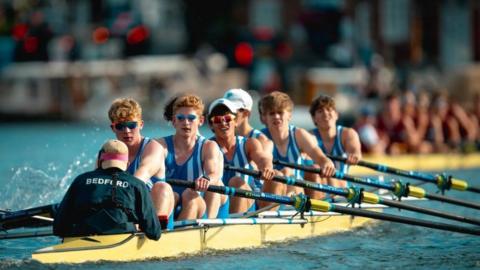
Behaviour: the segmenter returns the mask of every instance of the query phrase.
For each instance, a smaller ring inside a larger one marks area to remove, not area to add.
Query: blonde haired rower
[[[325,156],[321,149],[317,145],[317,140],[307,130],[290,125],[290,123],[293,107],[293,102],[287,94],[277,91],[275,91],[263,97],[259,102],[259,108],[262,120],[266,126],[262,131],[268,137],[272,140],[274,145],[273,154],[273,158],[287,162],[300,164],[302,161],[302,153],[307,154],[316,163],[315,166],[322,168],[322,176],[329,177],[335,173],[334,163]],[[304,192],[301,188],[290,186],[285,190],[285,185],[275,182],[269,181],[264,183],[264,191],[271,192],[279,194],[295,192],[295,193]],[[301,177],[300,172],[276,165],[275,169],[282,171],[287,176],[292,175],[296,177]],[[305,190],[305,193],[311,197],[318,199],[323,198],[324,194],[310,190]],[[318,182],[322,181],[320,177],[316,176],[312,181]]]
[[[128,157],[128,166],[127,171],[144,182],[151,191],[151,195],[153,203],[156,209],[156,213],[163,222],[168,224],[169,229],[173,229],[173,212],[174,202],[173,191],[169,184],[164,182],[165,174],[164,159],[165,159],[163,147],[156,141],[141,135],[141,130],[144,125],[141,106],[134,100],[130,98],[121,98],[113,101],[109,110],[108,115],[111,122],[111,129],[115,134],[117,139],[121,141],[127,145],[129,154]]]
[[[195,181],[195,190],[178,186],[174,186],[175,198],[179,220],[201,218],[206,215],[210,218],[223,217],[228,217],[228,197],[223,195],[209,192],[204,192],[208,189],[209,184],[219,185],[223,185],[221,180],[222,176],[223,168],[218,166],[224,163],[220,151],[216,143],[198,135],[198,129],[204,123],[204,119],[203,115],[204,105],[201,99],[197,96],[188,94],[177,97],[171,105],[172,116],[171,118],[173,126],[175,129],[175,134],[159,139],[159,141],[164,147],[166,151],[166,158],[165,162],[167,170],[166,173],[167,178],[171,178]],[[203,197],[197,191],[205,193]]]

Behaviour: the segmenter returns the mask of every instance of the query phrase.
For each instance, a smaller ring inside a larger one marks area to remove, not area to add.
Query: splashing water
[[[61,164],[49,163],[46,171],[27,166],[12,169],[14,173],[7,186],[5,184],[4,193],[6,198],[2,203],[2,208],[15,210],[59,202],[63,196],[70,184],[76,176],[93,168],[95,159],[87,157],[85,153],[81,153],[79,157],[69,164],[65,172],[61,173]]]

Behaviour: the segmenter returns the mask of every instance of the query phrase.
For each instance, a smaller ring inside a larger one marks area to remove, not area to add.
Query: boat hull
[[[306,217],[303,224],[254,224],[222,225],[206,225],[198,227],[181,229],[169,232],[164,232],[158,241],[149,240],[142,234],[125,234],[101,236],[68,238],[62,244],[38,250],[32,254],[32,258],[43,263],[80,263],[90,261],[128,261],[174,257],[186,254],[196,254],[211,250],[223,250],[259,247],[265,244],[293,239],[301,239],[355,229],[368,223],[370,219],[330,213],[318,216]],[[378,207],[375,211],[382,211]]]

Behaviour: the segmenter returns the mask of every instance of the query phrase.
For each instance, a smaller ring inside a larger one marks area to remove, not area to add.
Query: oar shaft
[[[15,211],[1,211],[4,212],[0,214],[0,228],[5,230],[22,227],[35,227],[51,225],[51,217],[53,217],[56,211],[57,204],[48,205]]]
[[[369,168],[381,172],[395,174],[416,179],[418,180],[429,181],[427,182],[437,183],[436,176],[421,173],[412,171],[408,171],[391,167],[386,165],[373,163],[361,160],[362,161],[358,161],[357,165]],[[337,156],[327,155],[328,157],[329,158],[333,160],[338,161],[345,163],[347,160],[346,158]]]
[[[335,195],[346,197],[349,195],[348,189],[341,188],[337,188],[329,185],[324,185],[317,183],[300,179],[292,178],[293,177],[274,176],[273,179],[274,181],[284,183],[288,185],[293,185],[315,190]],[[225,165],[225,170],[231,170],[239,172],[243,174],[250,175],[256,177],[258,177],[262,174],[258,171],[239,167],[228,166],[230,165]]]
[[[21,232],[7,233],[9,232],[0,233],[0,240],[15,239],[25,238],[36,237],[53,236],[53,232],[52,229],[44,229],[46,230],[42,230],[27,232]]]
[[[419,219],[399,216],[383,213],[379,213],[356,208],[345,207],[333,204],[325,201],[317,200],[312,200],[307,198],[306,202],[300,205],[306,205],[305,211],[309,209],[325,212],[334,212],[351,215],[366,217],[376,219],[389,221],[426,227],[436,229],[474,235],[480,235],[480,230],[437,222],[428,221]],[[306,199],[300,196],[290,197],[261,192],[249,191],[229,187],[209,185],[208,191],[229,195],[280,203],[290,205],[292,205],[299,210],[299,203]],[[193,188],[195,185],[193,181],[189,181],[173,179],[166,179],[167,183],[175,185]]]
[[[420,207],[409,204],[403,203],[397,201],[381,198],[380,203],[384,205],[397,208],[406,210],[425,214],[439,217],[458,221],[476,225],[480,225],[480,219],[471,218],[457,215],[446,212],[443,212],[428,208]]]
[[[395,190],[395,185],[388,183],[382,183],[373,179],[356,177],[342,173],[337,171],[333,177],[339,179],[360,184],[371,186],[388,190],[393,191]],[[275,160],[274,163],[277,164],[297,169],[308,172],[320,174],[321,170],[317,168],[302,165],[293,163],[286,162],[278,160]]]
[[[418,198],[427,198],[433,200],[439,201],[471,208],[476,209],[480,209],[480,204],[475,203],[461,200],[454,199],[449,197],[436,195],[427,193],[425,190],[419,187],[411,186],[410,185],[407,189],[406,195],[411,196]],[[395,184],[381,183],[372,179],[368,178],[364,178],[356,177],[338,172],[337,171],[333,178],[341,179],[347,181],[369,186],[372,186],[392,191],[396,194],[397,192],[397,188]],[[322,173],[319,169],[287,162],[276,160],[275,159],[274,163],[310,172],[317,173]]]
[[[360,160],[357,165],[365,167],[381,172],[393,174],[405,177],[432,183],[436,184],[441,190],[449,189],[453,189],[461,191],[468,191],[478,193],[480,193],[480,188],[476,187],[470,186],[468,182],[464,180],[458,179],[444,175],[434,175],[410,170],[410,171],[392,167],[381,164],[374,163],[366,161]],[[346,158],[337,156],[327,155],[330,159],[344,163],[348,160]]]
[[[360,198],[362,202],[377,204],[382,204],[388,206],[410,211],[426,214],[448,219],[464,222],[476,225],[480,225],[480,220],[456,215],[445,212],[441,212],[433,209],[419,207],[383,198],[375,194],[367,192],[362,192]],[[299,179],[290,178],[278,176],[274,176],[273,180],[279,182],[306,188],[337,195],[350,199],[351,194],[348,189],[342,189],[327,185],[323,185],[316,183]],[[225,169],[239,172],[243,174],[255,176],[259,176],[260,172],[258,171],[226,165]]]
[[[357,208],[352,208],[335,205],[333,211],[345,214],[353,215],[388,221],[400,223],[404,224],[415,225],[430,228],[461,233],[475,235],[480,235],[480,230],[472,228],[464,227],[443,223],[411,218],[395,215],[385,213],[381,213],[370,211],[361,210]]]
[[[449,197],[439,195],[428,193],[426,193],[425,196],[427,199],[439,201],[451,204],[462,206],[475,209],[480,210],[480,205],[472,202],[461,200],[456,199]]]
[[[281,203],[282,204],[293,205],[294,203],[293,199],[289,197],[274,194],[255,191],[250,191],[239,189],[234,188],[226,186],[221,186],[209,185],[208,191],[233,196],[237,196],[246,198],[263,200],[265,201]],[[167,179],[167,183],[174,185],[184,186],[190,188],[195,188],[195,183],[192,181],[188,181],[176,179]]]

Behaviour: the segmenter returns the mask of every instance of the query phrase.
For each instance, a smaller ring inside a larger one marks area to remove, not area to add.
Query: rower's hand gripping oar
[[[317,183],[300,179],[296,179],[291,177],[275,176],[272,180],[290,185],[302,187],[340,196],[345,197],[350,204],[361,204],[362,202],[374,204],[380,204],[401,209],[425,214],[472,224],[476,225],[480,225],[480,219],[465,217],[445,212],[438,211],[433,209],[425,208],[407,204],[383,198],[373,193],[367,192],[357,188],[352,187],[350,188],[339,188],[327,185],[324,185]],[[261,172],[244,168],[229,166],[231,165],[225,165],[225,169],[235,171],[240,173],[257,177],[261,174]]]
[[[279,203],[294,206],[299,211],[307,211],[312,210],[324,212],[333,212],[350,215],[370,218],[426,227],[436,229],[474,235],[480,235],[480,230],[477,229],[442,223],[413,218],[405,217],[389,214],[376,212],[355,208],[346,207],[319,200],[310,199],[304,195],[295,195],[291,197],[255,191],[250,191],[222,186],[209,185],[207,191],[233,196],[237,196],[252,199]],[[174,179],[167,179],[166,182],[172,185],[176,185],[191,188],[195,188],[195,184],[193,181],[189,181]]]
[[[440,191],[444,194],[444,191],[452,189],[463,191],[468,191],[478,193],[480,193],[480,188],[471,186],[467,181],[455,178],[453,176],[444,174],[436,174],[436,175],[425,173],[404,170],[388,166],[381,164],[364,161],[360,160],[356,165],[369,168],[381,172],[388,173],[423,181],[436,184]],[[344,163],[348,160],[346,158],[337,156],[327,155],[330,159]]]
[[[383,183],[376,180],[370,178],[366,178],[356,177],[346,174],[337,171],[333,177],[339,179],[364,185],[371,186],[388,190],[392,191],[398,198],[410,196],[418,198],[426,198],[432,200],[453,204],[475,209],[480,210],[480,204],[475,203],[444,196],[427,193],[424,189],[407,184],[404,184],[399,181],[396,181],[392,183]],[[282,161],[278,160],[274,160],[273,163],[309,172],[321,174],[321,170],[317,168],[296,164]]]

